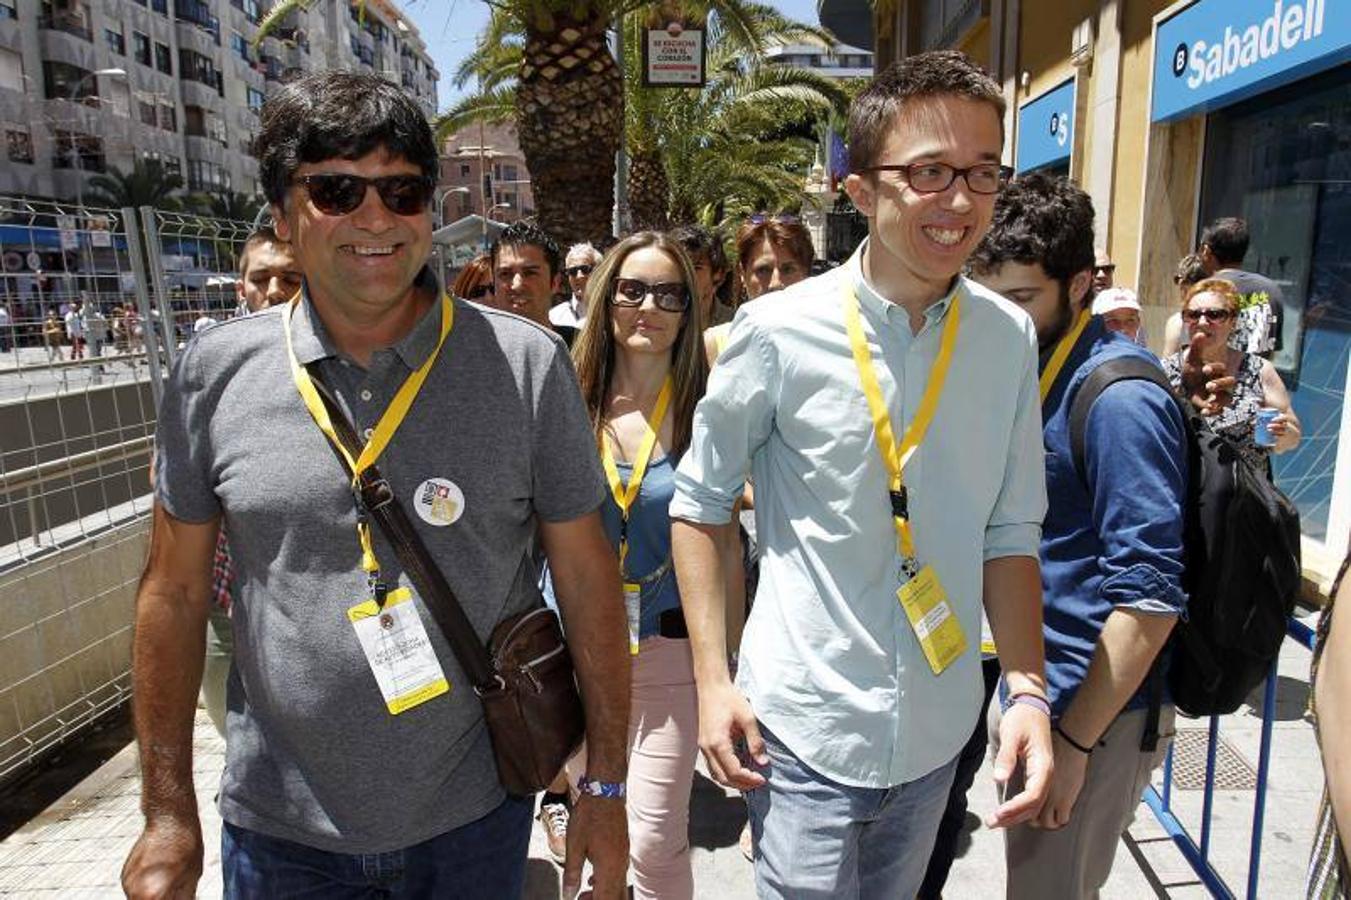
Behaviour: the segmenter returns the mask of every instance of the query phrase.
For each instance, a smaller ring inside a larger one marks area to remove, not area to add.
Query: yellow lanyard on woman
[[[937,355],[932,365],[926,387],[913,420],[904,432],[900,445],[896,444],[894,431],[863,330],[858,300],[851,284],[846,281],[844,288],[844,317],[853,355],[872,417],[878,446],[889,476],[889,489],[894,523],[898,537],[898,547],[904,569],[912,577],[918,570],[903,473],[905,465],[921,444],[936,412],[955,346],[960,316],[960,296],[954,296],[947,314]]]
[[[1056,346],[1039,379],[1040,399],[1044,403],[1066,362],[1071,351],[1092,318],[1091,311],[1084,310],[1071,330],[1063,336]]]
[[[627,530],[630,511],[637,497],[670,402],[673,386],[672,378],[668,375],[658,395],[651,420],[645,423],[646,432],[636,454],[628,483],[622,483],[608,438],[603,435],[600,444],[601,458],[613,497],[621,513],[621,534],[619,552],[620,567],[623,572],[628,548]]]
[[[407,415],[453,326],[454,309],[448,297],[443,295],[441,302],[441,324],[437,345],[428,357],[403,383],[371,433],[358,458],[354,459],[337,436],[327,409],[308,371],[299,363],[294,350],[290,324],[300,299],[298,294],[290,303],[288,310],[282,321],[291,372],[297,389],[313,419],[324,434],[343,456],[351,471],[354,496],[359,497],[359,476],[375,463]],[[369,523],[364,510],[359,509],[357,523],[358,538],[362,552],[361,565],[378,600],[383,602],[384,587],[379,578],[380,568],[374,551]]]

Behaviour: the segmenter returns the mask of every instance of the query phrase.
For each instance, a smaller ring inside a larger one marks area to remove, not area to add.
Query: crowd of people
[[[188,896],[202,871],[202,838],[192,783],[191,730],[199,686],[227,748],[219,799],[226,896],[519,897],[533,818],[537,818],[572,897],[589,861],[593,896],[649,898],[694,897],[688,830],[695,762],[747,800],[745,848],[761,898],[942,897],[975,779],[989,748],[1000,802],[986,824],[1004,831],[1010,898],[1093,898],[1108,879],[1116,845],[1171,739],[1174,706],[1147,683],[1187,605],[1183,535],[1188,478],[1187,417],[1200,414],[1258,468],[1300,442],[1299,421],[1268,355],[1279,347],[1279,289],[1239,266],[1248,240],[1240,220],[1220,220],[1178,270],[1180,310],[1163,363],[1147,349],[1139,295],[1114,285],[1114,265],[1095,248],[1093,202],[1071,182],[1003,168],[1003,91],[961,53],[914,55],[878,75],[852,103],[846,193],[869,222],[869,236],[847,261],[814,277],[811,234],[791,215],[753,215],[729,237],[696,225],[564,247],[533,222],[513,223],[442,292],[428,268],[437,151],[424,115],[398,88],[372,76],[328,72],[292,80],[265,104],[256,149],[274,223],[241,253],[241,315],[200,332],[178,358],[158,415],[152,545],[137,599],[134,678],[145,826],[122,871],[130,897]],[[408,514],[481,641],[509,616],[544,604],[559,613],[585,708],[585,742],[538,797],[508,794],[499,777],[478,691],[356,483],[376,466],[389,498]],[[1155,367],[1161,379],[1113,383],[1093,401],[1078,454],[1071,423],[1075,393],[1101,364],[1125,360]],[[365,444],[357,459],[334,433],[340,415]]]

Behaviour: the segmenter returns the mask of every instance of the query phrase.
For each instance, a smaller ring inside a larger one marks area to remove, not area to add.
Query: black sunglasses
[[[582,264],[564,268],[565,274],[570,277],[585,275],[589,275],[593,270],[595,266],[588,264]]]
[[[493,286],[490,282],[486,284],[481,284],[467,291],[464,299],[471,300],[478,300],[493,293]]]
[[[1181,314],[1183,319],[1190,323],[1197,323],[1204,317],[1207,321],[1216,322],[1227,322],[1231,317],[1231,310],[1223,308],[1203,308],[1199,309],[1184,309]]]
[[[648,283],[635,278],[617,278],[614,282],[614,291],[611,298],[612,305],[628,307],[639,307],[648,295],[652,295],[657,308],[670,312],[683,312],[689,305],[689,293],[685,285],[679,282]]]
[[[341,173],[323,173],[296,177],[293,181],[303,185],[316,208],[325,215],[346,215],[356,210],[363,203],[368,186],[374,186],[382,202],[392,213],[402,216],[418,215],[427,209],[433,196],[434,184],[431,179],[420,175],[395,175],[373,178]]]
[[[1107,264],[1103,265],[1095,265],[1093,270],[1095,274],[1098,273],[1105,273],[1110,274],[1114,272],[1116,265],[1114,264]]]

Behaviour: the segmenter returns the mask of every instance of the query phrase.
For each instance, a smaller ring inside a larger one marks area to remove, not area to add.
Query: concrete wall
[[[128,697],[134,592],[145,558],[148,541],[148,518],[142,518],[74,546],[0,575],[0,707],[0,784],[13,777],[32,761]]]
[[[154,406],[148,381],[49,395],[21,403],[0,405],[0,473],[9,473],[51,460],[139,438],[154,433]],[[148,492],[148,453],[66,477],[50,480],[38,488],[35,509],[40,533],[116,506]],[[22,490],[5,493],[0,486],[0,548],[32,535],[27,494]]]

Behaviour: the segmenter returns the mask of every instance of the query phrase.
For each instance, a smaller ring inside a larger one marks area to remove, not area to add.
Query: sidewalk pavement
[[[126,748],[26,826],[0,843],[0,896],[80,898],[120,897],[118,881],[121,864],[140,829],[135,745]],[[1322,782],[1319,756],[1307,715],[1309,652],[1288,640],[1281,656],[1271,774],[1258,898],[1291,898],[1303,895],[1303,881]],[[1259,708],[1246,706],[1223,720],[1210,856],[1236,896],[1245,894],[1260,722],[1260,691],[1254,699]],[[735,900],[754,897],[751,865],[740,854],[737,841],[745,815],[742,800],[711,782],[701,761],[694,788],[690,828],[696,897]],[[1132,828],[1118,846],[1112,876],[1101,895],[1104,900],[1138,900],[1149,897],[1204,898],[1208,894],[1147,808],[1141,805]],[[999,897],[1005,889],[1001,835],[976,823],[996,806],[988,761],[971,792],[971,814],[946,891],[948,898]],[[205,869],[198,896],[220,897],[219,819],[213,804],[225,748],[204,714],[199,712],[195,734],[194,774],[206,845]],[[1204,764],[1205,722],[1180,719],[1172,806],[1189,830],[1199,836],[1199,766]],[[527,873],[526,900],[556,900],[559,896],[559,869],[549,861],[543,831],[535,824]]]

